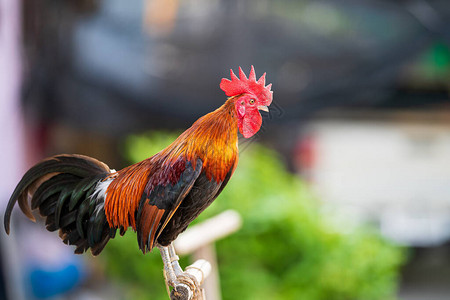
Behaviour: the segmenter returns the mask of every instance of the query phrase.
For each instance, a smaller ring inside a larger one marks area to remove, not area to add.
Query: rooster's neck
[[[203,169],[209,179],[213,178],[218,181],[223,181],[230,170],[234,168],[237,162],[238,150],[238,136],[237,117],[234,103],[238,96],[228,99],[221,107],[197,120],[192,126],[183,133],[167,148],[162,151],[158,156],[165,157],[170,161],[174,162],[181,156],[194,163],[199,157],[203,162]]]
[[[204,116],[196,121],[191,128],[193,132],[199,133],[203,136],[213,139],[220,139],[224,141],[231,142],[237,142],[238,133],[237,120],[237,116],[235,106],[235,100],[239,97],[231,97],[220,107],[214,111]]]

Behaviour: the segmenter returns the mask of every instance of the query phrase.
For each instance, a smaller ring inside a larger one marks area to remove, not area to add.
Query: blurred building
[[[300,140],[296,154],[297,168],[311,183],[320,199],[326,204],[343,211],[342,215],[356,222],[375,222],[386,237],[402,245],[426,247],[441,245],[450,239],[450,187],[448,183],[450,176],[450,111],[435,111],[383,112],[370,111],[347,114],[342,112],[337,116],[317,119],[302,130],[304,138]]]

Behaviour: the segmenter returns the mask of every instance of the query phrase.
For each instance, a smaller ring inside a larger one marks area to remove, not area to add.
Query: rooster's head
[[[221,80],[220,87],[228,97],[234,97],[236,112],[238,120],[238,128],[242,135],[246,138],[253,136],[261,128],[262,120],[259,110],[268,111],[268,107],[272,101],[273,93],[271,90],[271,84],[265,85],[265,72],[257,81],[254,68],[252,65],[248,79],[240,66],[239,69],[239,79],[231,69],[230,72],[231,80],[224,78]]]

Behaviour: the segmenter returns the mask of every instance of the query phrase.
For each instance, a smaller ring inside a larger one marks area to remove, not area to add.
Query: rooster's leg
[[[164,266],[164,273],[167,281],[171,286],[175,286],[177,282],[177,276],[172,265],[169,248],[169,246],[164,246],[158,245]]]
[[[175,251],[175,249],[173,245],[173,243],[171,243],[168,247],[169,254],[171,262],[172,267],[176,276],[177,277],[182,275],[183,274],[183,270],[180,265],[178,261],[179,261],[179,258]]]

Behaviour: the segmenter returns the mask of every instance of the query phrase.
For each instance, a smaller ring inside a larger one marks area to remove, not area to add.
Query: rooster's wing
[[[136,217],[137,232],[139,247],[144,253],[151,250],[154,246],[157,239],[169,221],[180,205],[183,200],[190,191],[202,170],[202,161],[199,158],[194,166],[188,161],[184,163],[184,171],[178,172],[174,169],[163,172],[167,175],[167,171],[171,172],[172,180],[168,182],[165,180],[159,183],[159,172],[156,172],[150,177],[141,199]]]

